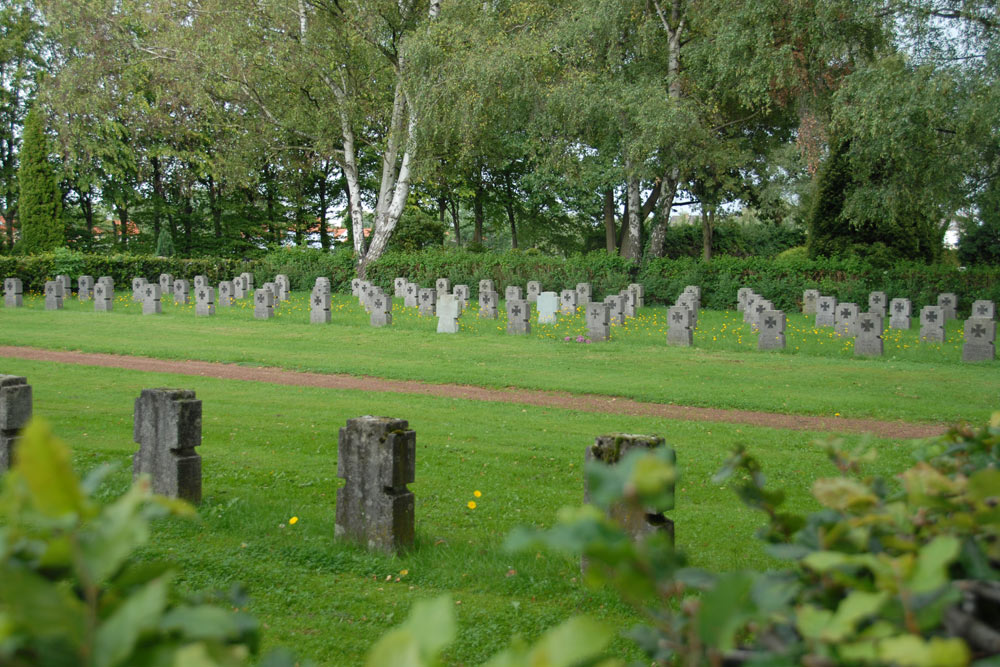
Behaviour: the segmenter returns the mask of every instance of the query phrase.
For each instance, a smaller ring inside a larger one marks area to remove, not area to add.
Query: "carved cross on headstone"
[[[413,294],[414,289],[412,285],[413,284],[409,285],[408,284],[407,290],[406,290],[408,294]]]
[[[867,319],[862,321],[861,325],[862,329],[866,332],[871,332],[874,328],[874,323],[870,320]]]
[[[776,327],[777,322],[776,321],[773,317],[767,317],[764,323],[766,328],[772,328]]]
[[[514,306],[512,309],[512,313],[515,317],[519,317],[521,313],[521,311],[520,306]]]
[[[678,312],[674,312],[672,318],[674,322],[679,322],[683,319],[682,315]]]
[[[848,309],[843,309],[841,312],[841,317],[846,319],[847,318],[851,316],[851,311]]]
[[[871,297],[871,301],[876,304],[880,303],[881,301],[881,296],[876,294]]]
[[[895,311],[901,313],[905,310],[904,304],[900,302],[895,304]]]
[[[929,311],[926,316],[926,319],[931,322],[935,322],[937,319],[937,313],[934,311]]]
[[[488,305],[490,304],[492,299],[491,295],[488,293],[482,295],[482,300],[484,305]]]
[[[153,293],[151,288],[147,287],[146,291],[145,293],[146,297],[152,297],[152,295]]]
[[[758,304],[756,308],[756,312],[759,314],[763,312],[767,309],[766,308],[763,304]]]
[[[978,314],[985,316],[988,312],[988,309],[986,305],[980,305],[977,309]]]
[[[824,311],[828,311],[830,309],[830,305],[828,302],[824,302],[820,304],[820,308]]]
[[[316,295],[314,298],[314,304],[318,306],[322,305],[322,300],[320,296]]]
[[[260,303],[264,303],[265,296],[262,292],[257,294],[257,301]]]
[[[199,300],[203,300],[206,298],[206,294],[204,290],[200,290],[198,294],[198,296]]]
[[[377,309],[381,309],[383,306],[383,300],[380,298],[376,298],[374,302],[374,307]]]
[[[986,328],[979,324],[977,324],[970,330],[974,337],[979,338],[984,337],[986,333]]]
[[[941,301],[943,306],[949,306],[951,305],[951,301],[949,297],[943,297]]]

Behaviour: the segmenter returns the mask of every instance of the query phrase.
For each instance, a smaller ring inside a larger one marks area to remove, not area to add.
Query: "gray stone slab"
[[[419,307],[419,296],[420,288],[418,284],[412,282],[407,284],[404,297],[404,307],[411,308],[415,308]]]
[[[688,293],[682,293],[675,305],[679,305],[687,308],[690,313],[690,325],[692,330],[697,329],[699,309],[699,304],[694,294]]]
[[[557,312],[559,311],[560,300],[558,295],[554,292],[540,292],[536,300],[536,307],[538,315],[538,324],[558,324]]]
[[[745,312],[748,303],[753,292],[751,288],[744,287],[738,289],[737,296],[737,311],[741,313]]]
[[[853,338],[857,336],[858,328],[858,319],[860,314],[860,310],[856,303],[842,302],[837,305],[836,312],[835,329],[838,336],[843,337]]]
[[[394,288],[394,297],[401,298],[405,297],[405,289],[408,282],[405,277],[396,277],[393,284]]]
[[[436,312],[438,318],[437,333],[444,333],[453,334],[458,333],[459,329],[458,319],[461,313],[459,306],[459,300],[452,294],[443,294],[438,298]]]
[[[577,295],[577,303],[579,307],[586,307],[590,302],[592,298],[592,289],[590,283],[584,282],[577,284],[575,288]]]
[[[525,335],[531,333],[530,317],[531,311],[529,301],[522,299],[515,299],[506,301],[506,311],[508,320],[507,325],[507,333],[515,335]]]
[[[861,313],[858,317],[858,328],[854,346],[854,356],[884,356],[884,342],[882,336],[884,329],[884,320],[881,314],[868,312],[870,313]]]
[[[193,286],[194,290],[208,285],[208,281],[207,276],[200,274],[194,277],[193,282]]]
[[[23,306],[23,284],[21,279],[15,277],[5,278],[4,285],[4,289],[5,307],[10,308],[17,308]]]
[[[244,276],[240,275],[235,277],[232,282],[234,286],[233,293],[234,299],[241,300],[245,298],[247,294],[247,285]]]
[[[161,273],[158,280],[161,290],[161,298],[172,294],[174,279],[173,275],[169,273]]]
[[[6,472],[12,464],[20,432],[31,418],[33,409],[32,387],[28,385],[25,377],[9,375],[0,375],[0,473]]]
[[[234,285],[232,281],[220,281],[218,288],[217,306],[227,308],[232,306],[234,302]]]
[[[356,297],[360,297],[362,293],[362,280],[359,278],[355,278],[351,280],[351,292],[352,296]]]
[[[380,290],[373,294],[371,301],[370,324],[374,327],[383,327],[392,325],[392,312],[393,302],[391,298]]]
[[[766,312],[776,310],[772,302],[763,298],[755,298],[752,304],[750,318],[750,323],[753,330],[760,332],[760,323]]]
[[[626,289],[619,292],[619,294],[624,300],[623,304],[624,308],[623,313],[626,319],[635,317],[637,312],[637,307],[635,301],[633,291]]]
[[[434,317],[436,313],[436,309],[437,293],[435,289],[427,288],[421,288],[419,291],[419,309],[418,314],[421,316]]]
[[[879,291],[870,292],[868,303],[868,312],[878,315],[884,319],[886,316],[888,301],[885,292]]]
[[[692,311],[683,304],[679,304],[668,308],[667,315],[667,323],[668,327],[667,338],[667,344],[675,346],[684,346],[689,347],[693,345]]]
[[[59,274],[55,278],[62,288],[64,298],[69,298],[72,294],[72,281],[70,276],[66,274]]]
[[[325,292],[320,288],[314,287],[310,297],[310,323],[315,324],[328,324],[331,320],[331,295]]]
[[[820,296],[817,302],[817,307],[815,325],[817,328],[826,327],[834,327],[836,322],[837,298],[830,296]]]
[[[142,294],[141,290],[143,286],[147,284],[146,279],[141,277],[134,277],[131,282],[132,292],[132,300],[135,302],[141,302],[142,298]]]
[[[633,303],[636,310],[645,307],[645,290],[644,285],[637,283],[633,283],[629,285],[628,289],[632,294]]]
[[[944,311],[941,306],[935,306],[927,305],[922,308],[920,314],[920,330],[919,334],[921,342],[936,342],[941,343],[945,342],[945,320]]]
[[[985,319],[996,320],[996,310],[995,303],[990,300],[976,300],[972,305],[970,318]]]
[[[942,309],[945,320],[957,319],[958,297],[953,293],[942,293],[938,295],[937,303]]]
[[[142,287],[142,311],[143,315],[154,315],[162,313],[161,293],[159,284],[149,283]]]
[[[480,308],[478,316],[482,319],[498,319],[498,308],[499,296],[496,291],[491,290],[489,291],[481,291],[479,295]]]
[[[490,279],[484,279],[479,281],[478,286],[478,294],[482,294],[484,292],[496,292],[494,281]]]
[[[255,319],[269,319],[274,317],[274,296],[272,292],[265,288],[261,288],[254,291],[254,315]]]
[[[683,292],[694,295],[697,300],[700,301],[702,296],[701,286],[696,285],[689,285],[684,288]]]
[[[44,289],[45,306],[45,310],[58,310],[63,309],[63,287],[61,281],[56,281],[46,281]]]
[[[244,272],[240,274],[243,279],[244,287],[247,295],[254,294],[254,275],[249,272]]]
[[[996,338],[996,323],[994,319],[980,318],[968,318],[964,324],[964,339],[962,357],[963,362],[972,362],[991,361],[996,358],[995,346]]]
[[[453,293],[462,303],[468,303],[471,298],[471,291],[469,286],[464,284],[460,284],[453,287]]]
[[[610,313],[608,305],[602,302],[589,302],[585,304],[586,319],[586,323],[589,339],[593,342],[603,342],[610,339]],[[579,297],[579,291],[577,293]]]
[[[188,281],[184,279],[175,279],[173,287],[173,296],[175,305],[186,305],[190,304],[190,285]]]
[[[889,308],[889,328],[893,329],[908,330],[911,328],[911,320],[912,308],[910,300],[905,298],[895,298],[890,301]]]
[[[78,300],[82,302],[93,300],[94,277],[87,275],[81,275],[77,281],[77,286]]]
[[[100,281],[95,285],[94,292],[94,310],[97,312],[109,312],[113,311],[114,295],[113,285],[109,286],[107,282]]]
[[[195,289],[195,312],[196,316],[205,317],[213,316],[215,313],[215,289],[207,285]]]
[[[318,290],[328,295],[332,295],[332,290],[331,283],[330,279],[326,277],[317,277],[314,282],[313,292]],[[405,284],[404,289],[405,291]]]
[[[395,553],[413,546],[415,532],[414,495],[406,486],[415,481],[415,433],[405,420],[386,417],[364,416],[348,420],[346,426],[340,429],[338,441],[337,476],[345,480],[345,485],[336,492],[335,534],[337,538],[350,540],[372,549]]]
[[[451,281],[446,278],[438,278],[435,282],[435,289],[437,293],[437,297],[439,298],[444,295],[451,294]]]
[[[608,307],[609,313],[609,324],[614,327],[623,325],[627,319],[626,310],[626,297],[619,295],[610,295],[605,297],[604,302]]]
[[[563,290],[560,295],[561,313],[568,316],[572,316],[576,314],[577,306],[577,294],[575,290]]]
[[[505,301],[519,300],[523,299],[522,289],[518,286],[507,286],[505,290]]]
[[[803,298],[802,313],[806,315],[815,315],[817,308],[820,295],[819,291],[815,289],[808,289],[803,292]]]
[[[196,399],[195,392],[188,390],[158,388],[144,389],[134,404],[134,440],[140,446],[133,458],[133,481],[141,475],[150,475],[153,492],[164,496],[183,499],[196,504],[202,500],[201,458],[194,449],[201,445],[202,427],[202,402]]]
[[[290,281],[287,275],[283,274],[278,274],[275,278],[275,283],[278,289],[278,292],[276,298],[281,301],[289,301],[290,299],[291,290]]]
[[[786,317],[784,311],[776,310],[772,307],[760,313],[758,320],[758,350],[764,351],[785,349],[786,345],[785,331],[786,327]]]
[[[538,296],[541,292],[541,285],[539,281],[527,281],[526,300],[530,303],[536,303]]]

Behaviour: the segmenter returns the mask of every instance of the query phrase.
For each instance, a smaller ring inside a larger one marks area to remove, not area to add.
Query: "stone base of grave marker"
[[[406,486],[415,479],[415,431],[408,429],[408,421],[387,417],[365,416],[348,420],[347,425],[340,429],[338,441],[338,476],[346,481],[346,485],[336,491],[335,537],[349,539],[373,549],[396,551],[412,547],[415,532],[414,511],[414,495]]]
[[[0,375],[0,473],[9,469],[13,462],[15,448],[20,432],[31,418],[33,409],[32,394],[32,389],[24,377],[9,375]]]
[[[144,474],[150,475],[154,492],[164,496],[183,499],[196,504],[200,502],[202,493],[201,458],[194,450],[201,444],[202,416],[202,402],[196,399],[194,391],[158,388],[144,390],[135,402],[134,417],[134,440],[141,446],[133,458],[133,480]]]

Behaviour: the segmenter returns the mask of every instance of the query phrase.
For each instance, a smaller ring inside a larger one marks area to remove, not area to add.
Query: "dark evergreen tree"
[[[169,257],[173,256],[175,251],[172,237],[168,229],[164,227],[161,230],[157,239],[155,254],[161,257]]]
[[[61,217],[61,198],[53,165],[49,162],[49,147],[45,132],[43,115],[36,109],[32,109],[25,120],[19,175],[20,192],[19,203],[19,217],[21,233],[20,247],[26,253],[46,252],[63,246],[65,242],[65,232]]]

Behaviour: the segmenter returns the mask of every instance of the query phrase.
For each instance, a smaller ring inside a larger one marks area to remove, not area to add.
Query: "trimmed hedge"
[[[656,259],[640,265],[599,251],[563,259],[529,251],[488,252],[480,253],[444,248],[414,252],[389,252],[369,267],[368,279],[390,292],[397,275],[429,287],[441,276],[455,284],[467,284],[476,296],[480,279],[492,279],[500,291],[509,284],[525,287],[528,280],[539,280],[545,290],[559,291],[575,287],[578,282],[591,282],[595,297],[617,292],[635,281],[646,285],[646,303],[672,303],[687,284],[701,285],[703,306],[714,309],[734,309],[738,288],[749,287],[768,297],[779,308],[791,311],[800,309],[803,290],[813,288],[866,309],[870,291],[884,290],[890,298],[901,296],[910,298],[915,309],[935,303],[939,292],[953,292],[959,296],[959,310],[967,313],[975,299],[989,299],[1000,304],[1000,267],[975,267],[964,270],[951,266],[905,262],[886,268],[857,260],[717,257],[707,264],[696,258]],[[354,254],[346,248],[329,253],[318,250],[285,248],[248,262],[232,259],[185,259],[132,255],[88,255],[64,250],[28,257],[0,257],[0,277],[17,276],[24,280],[25,289],[39,291],[55,274],[112,276],[117,285],[128,286],[135,275],[154,280],[164,271],[189,280],[202,273],[213,282],[233,277],[244,271],[252,271],[259,286],[279,273],[287,274],[294,290],[309,290],[317,276],[330,277],[333,291],[346,292],[354,275]]]

